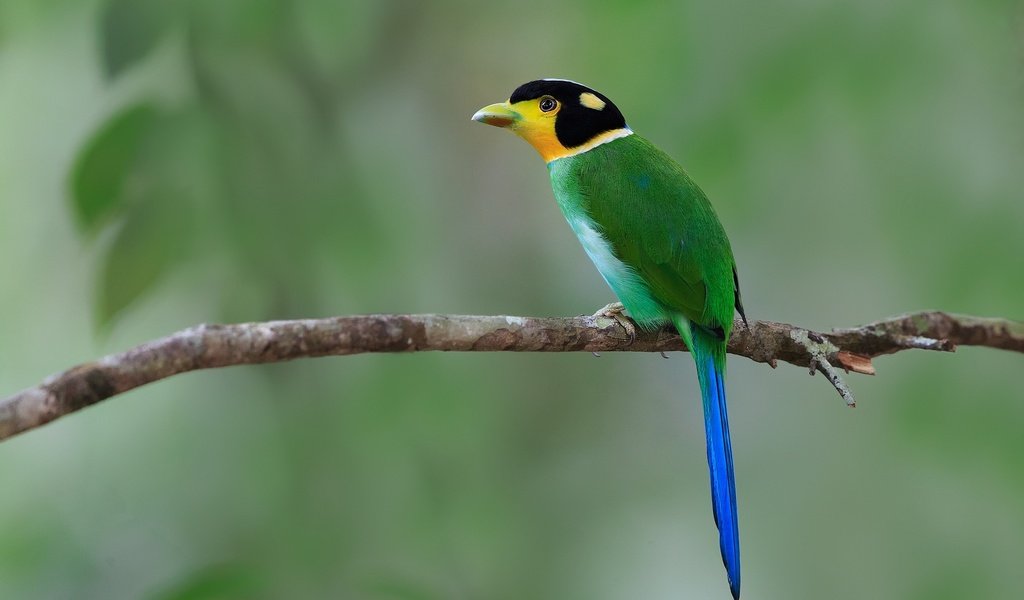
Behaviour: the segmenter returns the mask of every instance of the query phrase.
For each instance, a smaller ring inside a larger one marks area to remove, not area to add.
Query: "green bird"
[[[671,322],[694,358],[702,395],[714,519],[719,530],[720,548],[733,598],[740,598],[740,557],[734,473],[724,385],[727,346],[736,310],[746,323],[742,307],[735,262],[727,235],[705,194],[673,159],[630,129],[618,108],[604,95],[577,82],[557,79],[534,80],[517,88],[506,102],[486,106],[473,115],[473,120],[513,131],[532,145],[547,164],[556,201],[587,254],[639,328],[653,331]]]

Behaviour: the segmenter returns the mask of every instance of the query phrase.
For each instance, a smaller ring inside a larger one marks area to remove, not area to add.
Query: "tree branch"
[[[237,365],[271,363],[303,358],[365,353],[435,351],[596,352],[617,351],[661,352],[685,350],[678,335],[669,330],[642,332],[632,342],[619,323],[608,317],[534,318],[504,316],[374,315],[220,325],[200,325],[49,377],[44,382],[0,401],[0,441],[134,388],[184,372]],[[957,345],[972,345],[1024,352],[1024,322],[954,315],[940,312],[923,312],[900,316],[859,327],[822,333],[783,323],[756,321],[747,326],[737,321],[727,349],[730,353],[775,366],[782,361],[823,373],[849,405],[854,406],[853,396],[837,371],[874,374],[873,357],[910,349],[953,351]]]

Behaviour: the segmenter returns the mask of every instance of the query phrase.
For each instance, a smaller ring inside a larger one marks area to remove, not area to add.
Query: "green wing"
[[[728,239],[707,197],[676,162],[645,140],[635,134],[600,146],[578,156],[571,167],[582,209],[600,229],[616,257],[634,270],[644,281],[657,301],[670,310],[679,312],[700,326],[727,335],[731,328],[734,309],[740,308],[734,260]]]

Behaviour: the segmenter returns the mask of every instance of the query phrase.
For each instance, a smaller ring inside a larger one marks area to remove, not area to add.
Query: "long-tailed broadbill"
[[[736,311],[744,318],[734,257],[725,231],[705,194],[673,159],[630,129],[618,108],[602,93],[569,80],[545,79],[522,84],[507,101],[483,107],[471,119],[513,131],[532,145],[547,164],[555,199],[580,243],[634,322],[644,330],[658,329],[669,323],[676,329],[694,358],[702,396],[713,513],[719,532],[720,549],[733,598],[740,598],[740,557],[734,473],[724,385],[727,345]]]

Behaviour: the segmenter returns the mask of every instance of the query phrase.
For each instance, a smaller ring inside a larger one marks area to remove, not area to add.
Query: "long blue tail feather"
[[[735,484],[724,384],[724,345],[721,341],[708,339],[709,334],[695,329],[692,349],[702,393],[713,511],[716,524],[719,530],[721,555],[726,569],[733,598],[738,600],[740,593],[740,556]],[[721,346],[721,350],[715,353],[716,346]]]

